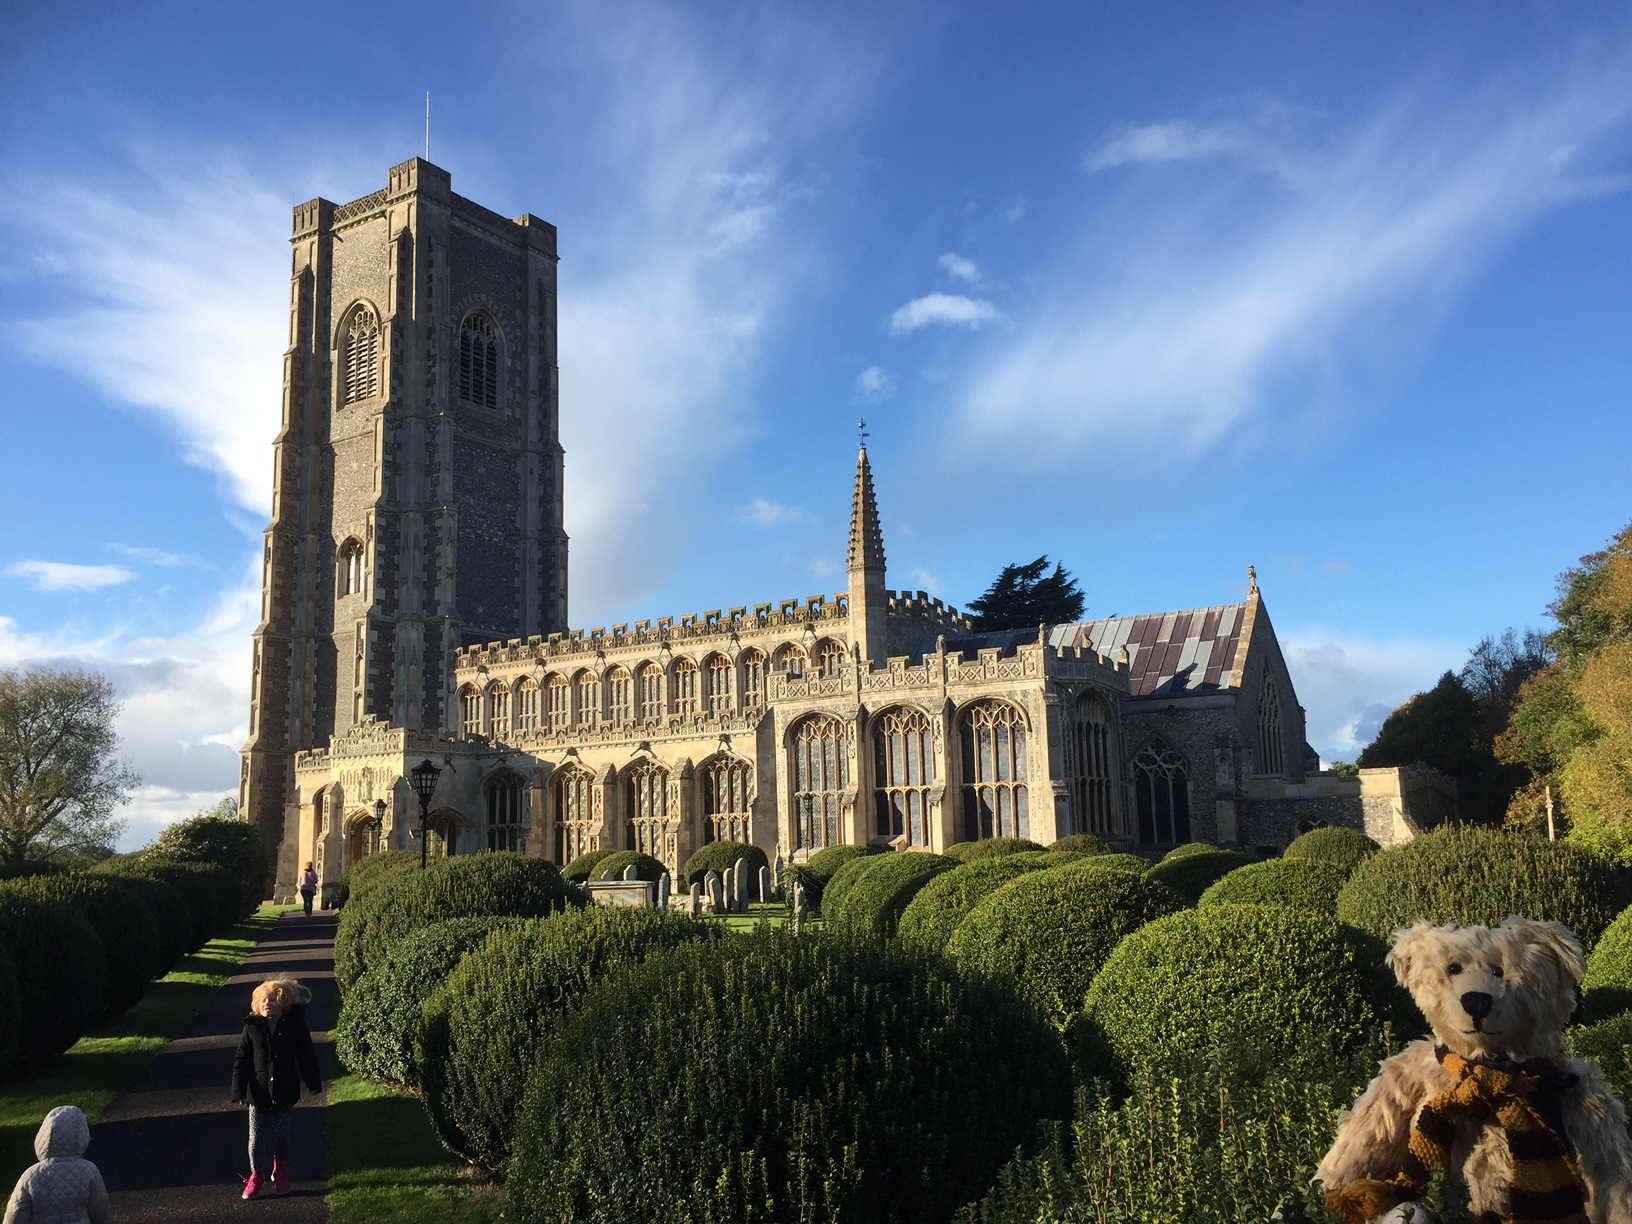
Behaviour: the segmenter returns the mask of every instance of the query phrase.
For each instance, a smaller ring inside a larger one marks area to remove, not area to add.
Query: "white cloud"
[[[877,364],[866,368],[857,375],[854,386],[854,399],[859,402],[876,403],[884,401],[892,397],[896,390],[895,380]]]
[[[114,544],[108,546],[115,551],[158,567],[199,566],[203,564],[198,558],[150,547]]]
[[[734,513],[738,521],[761,527],[771,527],[809,521],[810,515],[801,507],[784,505],[762,498],[755,498],[750,504],[736,507]]]
[[[939,257],[938,265],[952,277],[972,283],[980,281],[980,274],[978,267],[970,260],[954,253],[946,253]]]
[[[910,301],[896,310],[891,316],[891,332],[895,335],[905,334],[933,324],[966,326],[973,330],[1000,317],[999,313],[990,302],[959,295],[951,295],[937,292]]]
[[[1374,738],[1384,718],[1406,698],[1431,686],[1445,670],[1457,667],[1466,655],[1466,648],[1410,641],[1372,641],[1310,630],[1281,635],[1280,640],[1300,703],[1305,707],[1307,738],[1326,760],[1351,760]]]
[[[1266,135],[1238,123],[1207,125],[1183,120],[1137,126],[1119,124],[1083,162],[1088,171],[1095,172],[1131,164],[1162,164],[1231,156],[1276,174],[1290,182],[1300,181],[1305,159],[1287,151]]]
[[[9,575],[30,580],[34,590],[43,592],[66,591],[91,591],[132,581],[136,574],[123,566],[96,566],[34,560],[27,560],[12,564],[5,572]]]

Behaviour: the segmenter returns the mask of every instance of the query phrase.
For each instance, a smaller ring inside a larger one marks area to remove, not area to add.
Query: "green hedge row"
[[[970,862],[1022,852],[1044,850],[1042,845],[1029,839],[1016,837],[991,837],[973,841],[957,843],[947,848],[945,855],[960,862]]]
[[[379,879],[420,869],[422,859],[419,850],[396,850],[373,853],[346,865],[336,885],[334,904],[337,909],[343,908],[349,901],[352,894],[366,889]]]
[[[636,869],[636,878],[643,881],[656,882],[666,870],[659,860],[645,853],[633,850],[619,850],[611,853],[594,864],[592,879],[597,881],[622,879],[630,866]]]
[[[1348,877],[1344,869],[1331,863],[1310,859],[1300,860],[1283,858],[1263,861],[1236,868],[1210,885],[1199,899],[1198,905],[1204,908],[1215,905],[1240,903],[1302,906],[1335,915],[1338,895]]]
[[[1045,869],[1053,865],[1042,862],[1046,854],[1021,854],[986,859],[960,865],[925,882],[904,910],[899,921],[898,932],[901,937],[935,951],[943,950],[954,932],[974,907],[992,893],[1028,872]]]
[[[1347,876],[1366,859],[1380,851],[1379,844],[1362,832],[1340,827],[1329,827],[1312,830],[1294,839],[1283,854],[1286,859],[1321,862],[1340,868]]]
[[[1233,850],[1227,850],[1201,844],[1182,846],[1169,853],[1162,861],[1149,869],[1150,877],[1167,885],[1184,897],[1188,903],[1195,904],[1208,887],[1231,871],[1257,861],[1252,856]]]
[[[830,917],[825,900],[823,914],[831,922],[878,936],[894,936],[901,915],[918,891],[933,878],[957,866],[957,861],[944,856],[920,852],[900,852],[860,860],[854,879],[844,892]],[[832,897],[836,889],[830,888],[827,896]]]
[[[562,869],[562,874],[568,881],[580,884],[589,880],[597,865],[616,851],[609,848],[586,851],[575,858]]]
[[[80,872],[9,881],[0,885],[0,891],[42,902],[61,903],[87,922],[97,932],[104,955],[104,989],[98,1016],[120,1015],[139,1000],[149,983],[167,971],[157,917],[135,888],[120,878]]]
[[[880,848],[871,846],[841,845],[826,848],[813,854],[804,864],[789,867],[785,876],[789,884],[797,882],[804,888],[809,904],[819,910],[823,907],[826,888],[838,871],[854,860],[883,853]]]
[[[1091,834],[1084,833],[1068,835],[1058,839],[1046,848],[1051,851],[1074,851],[1092,855],[1105,854],[1110,852],[1110,847],[1098,837]]]
[[[18,993],[18,1014],[15,1059],[17,1065],[30,1065],[60,1053],[76,1042],[102,1012],[107,966],[103,945],[93,926],[63,902],[42,900],[0,887],[0,943],[14,968]]]
[[[703,880],[709,870],[723,874],[734,867],[737,861],[747,858],[751,887],[756,890],[759,868],[770,866],[765,853],[758,847],[748,843],[729,841],[716,841],[701,847],[688,858],[682,872],[686,889]]]

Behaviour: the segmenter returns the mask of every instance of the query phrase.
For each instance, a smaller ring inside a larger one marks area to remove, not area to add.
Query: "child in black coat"
[[[322,1091],[321,1077],[304,1009],[312,994],[296,980],[278,979],[263,982],[252,994],[251,1014],[247,1017],[235,1060],[232,1079],[232,1103],[248,1101],[251,1173],[242,1192],[245,1199],[255,1198],[269,1177],[274,1194],[285,1195],[290,1190],[287,1163],[288,1128],[293,1108],[300,1098],[302,1082],[314,1094]]]

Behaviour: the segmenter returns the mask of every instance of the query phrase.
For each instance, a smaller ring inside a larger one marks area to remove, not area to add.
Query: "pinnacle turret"
[[[885,557],[880,523],[866,448],[863,444],[859,452],[855,479],[848,551],[847,567],[850,572],[863,571],[876,571],[882,577],[885,567]]]

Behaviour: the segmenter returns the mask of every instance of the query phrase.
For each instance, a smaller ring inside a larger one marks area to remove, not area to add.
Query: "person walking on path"
[[[109,1224],[111,1217],[109,1197],[100,1171],[94,1163],[83,1158],[91,1137],[85,1114],[76,1106],[61,1106],[53,1109],[44,1117],[33,1143],[38,1162],[21,1175],[7,1204],[3,1224]]]
[[[312,914],[314,897],[318,888],[318,877],[313,863],[309,861],[300,877],[298,890],[302,897],[305,916],[309,918]]]
[[[264,982],[253,992],[251,1014],[246,1017],[233,1068],[231,1101],[249,1103],[249,1151],[252,1170],[244,1185],[243,1199],[255,1198],[269,1178],[275,1195],[289,1193],[288,1134],[292,1109],[300,1099],[302,1082],[313,1095],[322,1092],[321,1076],[304,1011],[312,992],[293,979],[272,979]]]

